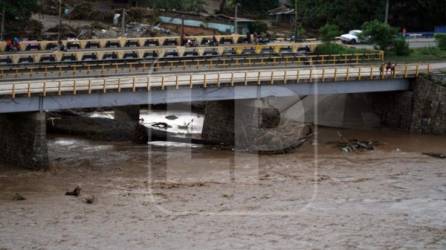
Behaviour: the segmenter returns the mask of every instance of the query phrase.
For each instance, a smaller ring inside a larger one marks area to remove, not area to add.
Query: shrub
[[[362,37],[370,37],[370,42],[371,42],[379,46],[379,49],[384,50],[388,50],[394,43],[395,38],[398,34],[398,30],[385,23],[376,20],[364,23],[362,28],[363,32]]]
[[[438,43],[439,48],[442,50],[446,50],[446,34],[437,34],[435,37]]]
[[[402,37],[400,37],[394,41],[394,50],[396,55],[401,56],[406,56],[410,55],[411,51],[409,47],[409,45],[406,40]]]
[[[328,24],[327,22],[327,24],[320,28],[319,33],[320,31],[320,37],[323,42],[330,42],[332,41],[341,33],[338,26],[333,24]]]
[[[259,21],[255,21],[255,22],[250,24],[249,29],[251,33],[266,33],[268,30],[268,25],[264,22]]]
[[[348,48],[338,44],[332,43],[324,43],[319,45],[318,45],[315,50],[315,53],[318,54],[322,55],[339,54],[347,54],[361,52],[361,50],[357,50],[353,48]]]

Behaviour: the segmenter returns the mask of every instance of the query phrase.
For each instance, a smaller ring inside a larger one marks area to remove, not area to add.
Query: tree
[[[325,0],[293,0],[290,2],[298,1],[298,19],[306,28],[313,29],[317,29],[328,22],[338,25],[342,30],[346,31],[356,29],[364,22],[375,19],[380,20],[384,20],[386,0],[370,0],[366,1],[362,0],[333,0],[329,1]],[[392,0],[390,6],[389,23],[396,27],[404,27],[408,30],[419,31],[432,31],[436,25],[444,25],[446,22],[446,0]]]
[[[370,42],[374,43],[382,50],[388,50],[390,46],[394,45],[394,41],[398,34],[398,30],[385,23],[376,20],[364,23],[362,27],[363,31],[362,37],[370,37]]]
[[[38,5],[37,4],[37,0],[4,0],[0,2],[0,9],[5,8],[6,15],[5,16],[5,28],[7,35],[11,36],[19,34],[23,34],[27,27],[28,22],[31,16],[33,11],[37,9]]]
[[[323,42],[328,43],[332,41],[338,36],[341,34],[341,33],[338,26],[334,24],[328,24],[327,22],[327,24],[320,28],[319,33],[320,31],[320,37]]]
[[[234,7],[236,3],[240,3],[240,9],[239,7],[240,12],[242,15],[251,16],[265,16],[268,10],[272,9],[278,6],[279,2],[278,0],[255,0],[257,1],[249,0],[226,0],[226,7],[230,9],[228,11],[232,13],[234,11]]]

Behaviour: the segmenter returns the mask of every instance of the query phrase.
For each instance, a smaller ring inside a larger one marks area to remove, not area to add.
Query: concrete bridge
[[[118,117],[133,117],[133,123],[138,124],[137,116],[127,115],[129,111],[128,106],[135,107],[137,113],[139,105],[204,101],[249,100],[270,97],[283,97],[328,94],[402,91],[410,88],[409,80],[423,73],[430,73],[430,65],[400,65],[393,74],[382,74],[379,65],[372,66],[356,65],[354,66],[330,66],[320,67],[263,69],[249,68],[241,70],[193,72],[138,74],[122,76],[99,76],[95,77],[59,78],[44,80],[8,80],[0,83],[0,146],[4,149],[0,157],[3,162],[39,170],[48,166],[48,157],[46,143],[46,112],[70,109],[95,108],[103,107],[114,108],[119,113]],[[215,110],[224,110],[224,107],[219,107]]]

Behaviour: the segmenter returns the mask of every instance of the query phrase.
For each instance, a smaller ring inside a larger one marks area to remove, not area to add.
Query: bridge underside
[[[194,88],[167,89],[163,90],[159,89],[153,89],[148,92],[143,90],[134,92],[108,93],[100,93],[69,95],[38,97],[16,97],[15,99],[7,98],[0,99],[0,113],[34,112],[39,111],[54,111],[70,109],[95,108],[106,107],[117,107],[137,105],[144,105],[187,102],[215,101],[224,100],[239,100],[272,97],[284,97],[310,95],[324,95],[358,93],[389,92],[409,90],[410,84],[408,80],[370,80],[368,81],[358,81],[354,82],[348,81],[343,82],[305,83],[281,85],[275,85],[222,87]]]

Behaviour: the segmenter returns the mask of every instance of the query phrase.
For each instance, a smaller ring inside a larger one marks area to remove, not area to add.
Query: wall
[[[431,78],[427,77],[421,77],[413,82],[411,91],[394,93],[386,93],[370,94],[375,110],[379,115],[382,120],[383,125],[408,131],[414,133],[440,135],[446,135],[446,76],[438,75]]]

